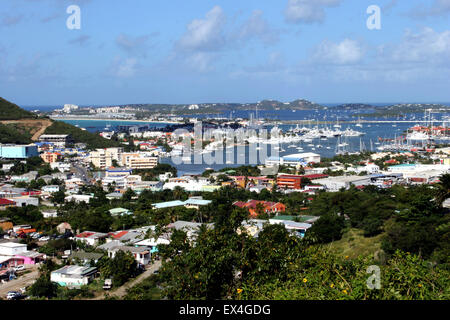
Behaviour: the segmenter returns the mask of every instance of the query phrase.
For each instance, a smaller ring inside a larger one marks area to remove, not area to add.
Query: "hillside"
[[[14,104],[0,97],[0,143],[10,143],[25,144],[37,141],[40,135],[44,134],[70,134],[76,143],[85,143],[89,149],[113,147],[120,146],[120,143],[106,139],[94,133],[91,133],[66,123],[45,118],[39,118],[34,114],[25,110]]]
[[[45,130],[44,134],[70,134],[76,143],[85,143],[89,149],[101,148],[116,147],[122,145],[118,142],[106,139],[94,133],[89,132],[76,127],[67,123],[60,121],[52,121],[52,124]]]
[[[31,112],[27,111],[12,103],[0,97],[0,120],[9,120],[30,119],[37,118],[37,116]]]

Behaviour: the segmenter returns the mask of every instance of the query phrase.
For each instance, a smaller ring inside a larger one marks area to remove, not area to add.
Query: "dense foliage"
[[[32,142],[31,138],[31,134],[28,133],[18,129],[17,127],[11,124],[1,124],[0,122],[0,143],[5,144],[9,143],[14,144],[28,144]]]
[[[12,103],[0,97],[0,120],[17,120],[27,118],[37,118],[37,116],[31,112],[27,111]]]
[[[60,121],[54,121],[51,126],[50,126],[45,130],[45,134],[70,134],[76,143],[85,143],[88,149],[104,148],[113,147],[118,147],[122,145],[118,142],[113,140],[109,140],[102,137],[97,134],[86,131],[64,122]]]

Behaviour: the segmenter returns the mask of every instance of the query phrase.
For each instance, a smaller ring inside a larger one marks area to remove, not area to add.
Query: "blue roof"
[[[282,158],[284,159],[282,160],[287,161],[302,161],[303,163],[304,159],[305,158],[295,157],[289,157],[287,156]]]
[[[197,199],[192,199],[192,198],[185,201],[185,204],[198,205],[207,205],[211,203],[213,201],[209,200]]]
[[[182,206],[185,204],[184,202],[179,200],[175,200],[175,201],[164,202],[152,204],[152,205],[155,209],[168,208],[178,206]]]

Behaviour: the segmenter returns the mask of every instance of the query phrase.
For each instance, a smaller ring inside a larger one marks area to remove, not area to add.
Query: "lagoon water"
[[[345,149],[350,152],[360,151],[361,141],[365,150],[376,151],[378,141],[379,137],[384,139],[398,137],[407,129],[411,127],[415,124],[414,120],[422,120],[424,114],[410,114],[407,118],[401,120],[408,120],[412,122],[384,123],[372,123],[368,124],[364,123],[362,128],[358,127],[354,124],[342,124],[340,130],[344,130],[348,128],[366,133],[362,136],[358,137],[346,137],[341,139],[349,144]],[[298,127],[308,126],[312,127],[316,126],[315,121],[357,120],[353,115],[362,111],[343,111],[331,110],[313,111],[299,110],[295,112],[291,110],[279,110],[275,111],[262,111],[258,112],[258,118],[269,118],[275,120],[312,120],[310,124],[302,125]],[[201,173],[207,168],[212,168],[218,170],[227,167],[234,167],[246,164],[256,164],[249,161],[249,148],[245,147],[245,163],[237,163],[237,159],[238,153],[242,153],[238,147],[234,147],[234,154],[235,160],[230,163],[226,163],[227,155],[227,148],[216,152],[223,152],[223,163],[218,163],[209,164],[205,161],[201,164],[176,164],[169,158],[162,158],[160,162],[172,164],[177,168],[179,175],[186,173]],[[309,143],[299,142],[294,144],[303,148],[303,151],[299,151],[295,148],[288,148],[292,143],[280,145],[280,150],[284,149],[284,152],[279,152],[280,156],[291,154],[307,152],[311,152],[319,154],[323,157],[331,157],[335,155],[338,138],[329,138],[325,140],[314,139],[312,143],[315,146],[308,146]],[[138,121],[134,122],[130,121],[87,120],[62,120],[68,123],[78,126],[92,132],[112,130],[121,125],[149,125],[155,128],[162,128],[170,124],[167,123],[144,122]],[[241,117],[248,118],[250,113],[253,113],[253,117],[256,118],[255,110],[245,111],[240,110],[234,112],[230,115],[190,115],[190,117],[197,117],[201,119],[224,117],[236,118]],[[296,127],[295,125],[279,124],[279,128],[285,130]],[[443,114],[433,114],[437,122],[442,119]],[[369,120],[397,120],[396,118],[368,119]],[[258,164],[264,163],[264,159],[258,159]],[[268,148],[268,156],[270,156],[270,144]],[[261,147],[268,147],[262,143]],[[326,125],[319,125],[320,128]],[[316,147],[320,144],[321,148]]]

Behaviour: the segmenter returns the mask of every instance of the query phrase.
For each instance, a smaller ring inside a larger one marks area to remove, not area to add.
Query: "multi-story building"
[[[105,169],[112,166],[113,164],[113,160],[118,161],[119,161],[120,157],[123,152],[123,148],[107,148],[105,149],[97,149],[94,151],[90,152],[89,158],[93,165],[98,168],[103,169]]]
[[[42,158],[44,162],[48,163],[52,163],[56,162],[62,158],[61,153],[57,152],[45,152],[41,154],[41,158]]]
[[[327,178],[328,176],[329,175],[321,174],[301,175],[297,175],[279,174],[277,177],[277,184],[278,188],[283,189],[294,189],[298,190],[302,188],[303,187],[302,182],[303,181],[313,180],[318,179]]]
[[[4,144],[0,144],[0,158],[9,159],[24,159],[36,156],[39,156],[38,150],[37,146],[32,144],[28,145],[22,145]]]
[[[74,143],[74,141],[70,135],[68,134],[44,134],[39,137],[39,142],[44,143],[50,143],[57,146],[64,147],[65,147],[70,144]]]
[[[150,169],[156,167],[158,164],[158,157],[152,156],[148,156],[147,154],[139,153],[123,153],[121,157],[121,164],[127,167],[134,169]]]

